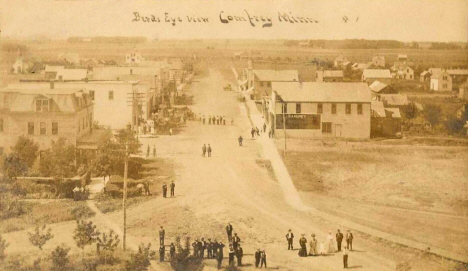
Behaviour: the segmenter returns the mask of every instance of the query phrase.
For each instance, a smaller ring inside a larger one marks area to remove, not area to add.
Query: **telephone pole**
[[[282,109],[283,117],[283,122],[284,138],[284,157],[286,157],[286,146],[287,148],[286,141],[286,131],[285,124],[286,120],[285,116],[285,112],[287,108],[287,104],[283,102],[283,111]]]
[[[128,163],[128,156],[129,158],[128,149],[128,145],[126,142],[125,149],[125,161],[124,174],[123,193],[123,249],[125,252],[126,248],[126,207],[127,189],[127,183]]]

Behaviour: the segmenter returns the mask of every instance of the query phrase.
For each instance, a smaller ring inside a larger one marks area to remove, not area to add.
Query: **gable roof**
[[[343,71],[341,70],[324,70],[323,72],[323,76],[324,78],[327,77],[344,77]]]
[[[295,82],[299,81],[298,78],[298,71],[296,70],[253,70],[253,72],[260,82],[261,81],[282,82]]]
[[[369,84],[369,88],[373,91],[378,93],[387,87],[388,87],[388,85],[379,81],[374,81],[370,86]]]
[[[371,110],[379,117],[386,117],[386,114],[383,102],[381,101],[371,101]]]
[[[430,72],[428,71],[424,71],[419,75],[422,77],[423,77],[429,74],[430,76]]]
[[[446,75],[450,76],[450,74],[448,74],[448,72],[444,70],[434,70],[431,76],[431,79],[439,79],[442,75]]]
[[[392,78],[390,71],[391,70],[385,69],[365,69],[363,72],[363,76],[366,78]]]
[[[283,101],[298,102],[366,102],[371,103],[371,97],[370,90],[366,83],[345,83],[341,82],[337,83],[307,82],[299,83],[301,82],[272,82],[272,91],[276,92],[281,98]]]
[[[468,70],[457,69],[453,69],[451,70],[447,70],[447,73],[451,75],[468,75]]]
[[[390,113],[388,114],[392,116],[390,117],[397,118],[401,118],[401,116],[399,108],[385,108],[386,113]]]
[[[383,56],[375,56],[372,58],[372,62],[375,60],[385,60],[385,57]]]

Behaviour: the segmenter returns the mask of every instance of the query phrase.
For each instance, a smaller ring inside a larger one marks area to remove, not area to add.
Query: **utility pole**
[[[285,121],[286,123],[285,113],[287,106],[287,104],[283,101],[282,105],[283,105],[282,111],[283,115],[283,122],[284,138],[284,157],[286,157],[286,146],[287,148],[286,141],[286,134]]]
[[[128,156],[129,158],[128,149],[128,143],[126,143],[125,148],[125,161],[124,174],[123,193],[123,249],[125,252],[126,248],[126,207],[127,189],[127,183],[128,163]]]

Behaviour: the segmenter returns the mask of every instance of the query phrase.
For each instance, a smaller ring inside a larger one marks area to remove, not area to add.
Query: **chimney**
[[[55,87],[55,83],[52,79],[50,82],[50,89],[54,89]]]

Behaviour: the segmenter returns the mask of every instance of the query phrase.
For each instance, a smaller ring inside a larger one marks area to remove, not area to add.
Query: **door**
[[[340,124],[335,124],[335,137],[341,137],[341,129],[342,125]]]

